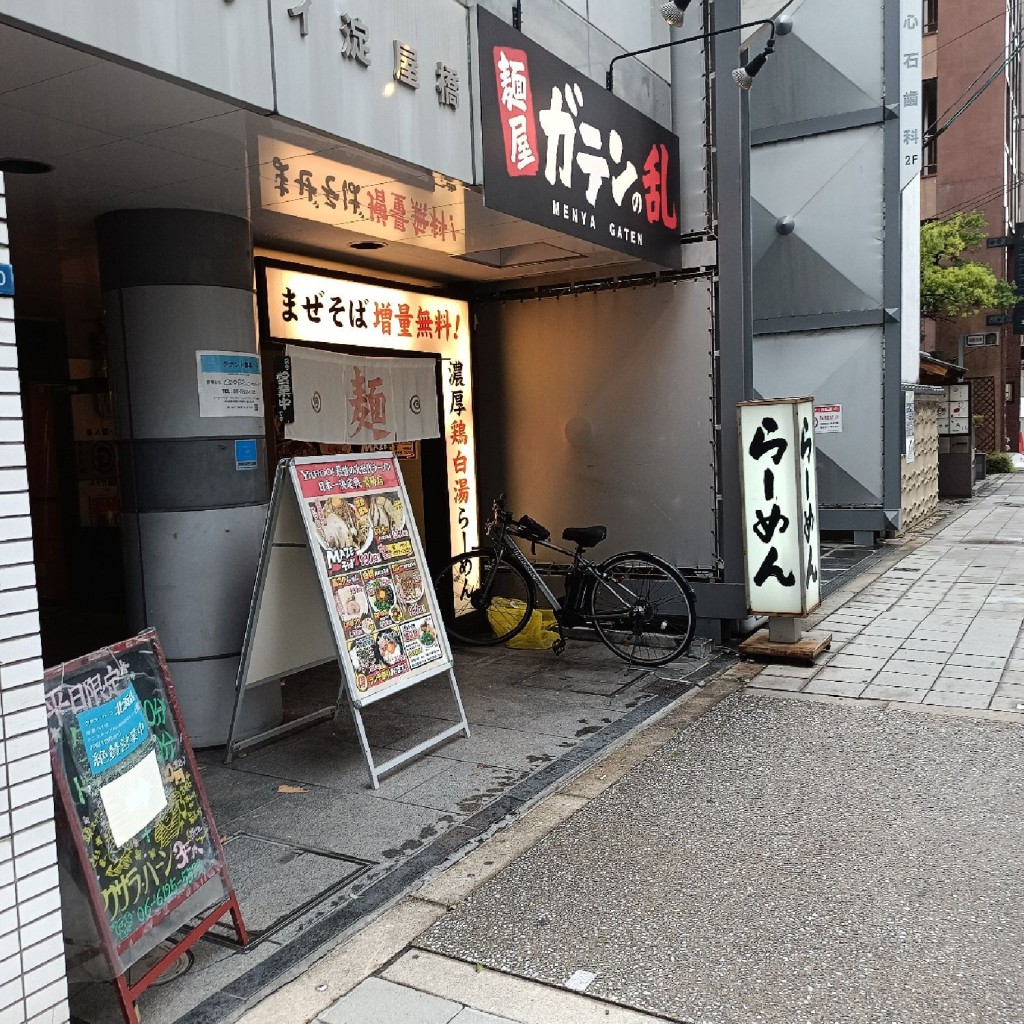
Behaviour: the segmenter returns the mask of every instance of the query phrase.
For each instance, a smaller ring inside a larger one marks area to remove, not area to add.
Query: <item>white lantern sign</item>
[[[813,399],[809,397],[741,403],[737,406],[739,435],[747,609],[750,614],[804,616],[820,603],[820,549],[818,528]]]

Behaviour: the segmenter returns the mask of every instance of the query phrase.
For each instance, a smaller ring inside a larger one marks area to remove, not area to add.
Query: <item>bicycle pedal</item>
[[[559,639],[554,642],[551,649],[555,655],[562,655],[566,647],[566,641],[563,639]]]

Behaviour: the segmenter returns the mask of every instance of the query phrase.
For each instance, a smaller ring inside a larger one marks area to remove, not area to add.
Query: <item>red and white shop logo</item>
[[[493,49],[494,63],[499,103],[502,113],[507,171],[510,177],[533,176],[537,174],[539,166],[533,96],[530,83],[527,53],[522,50],[499,47]]]

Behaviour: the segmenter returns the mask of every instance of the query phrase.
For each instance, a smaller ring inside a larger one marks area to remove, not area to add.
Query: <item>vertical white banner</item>
[[[915,384],[920,381],[921,324],[920,315],[920,296],[921,290],[920,257],[921,180],[918,174],[901,192],[901,303],[900,307],[901,337],[901,382]]]
[[[901,0],[900,9],[899,123],[900,141],[900,187],[901,191],[920,173],[922,164],[923,131],[922,120],[922,11],[921,0]]]
[[[901,195],[900,223],[901,227],[901,260],[902,264],[900,313],[901,331],[901,380],[905,383],[918,383],[920,375],[920,221],[921,217],[920,176],[923,163],[924,132],[931,126],[923,124],[922,53],[923,24],[921,0],[900,0],[899,113],[899,175]]]
[[[801,565],[803,569],[803,615],[818,606],[821,597],[820,562],[820,535],[817,517],[818,497],[816,474],[816,445],[813,427],[813,400],[808,398],[801,401],[795,406],[796,430],[800,443],[800,479],[798,483],[801,513],[799,525],[801,545]]]
[[[748,611],[752,614],[805,615],[820,602],[820,549],[818,533],[816,472],[812,398],[801,398],[745,403],[738,405],[738,424],[740,437],[745,573]]]

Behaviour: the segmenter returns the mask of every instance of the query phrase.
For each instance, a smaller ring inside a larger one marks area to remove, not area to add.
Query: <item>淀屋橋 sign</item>
[[[817,496],[813,398],[796,398],[740,403],[737,408],[741,457],[740,461],[747,607],[751,614],[804,616],[820,603],[820,544],[817,517]]]
[[[679,221],[679,146],[678,137],[478,6],[484,185],[484,202],[487,207],[671,269],[681,266]]]

